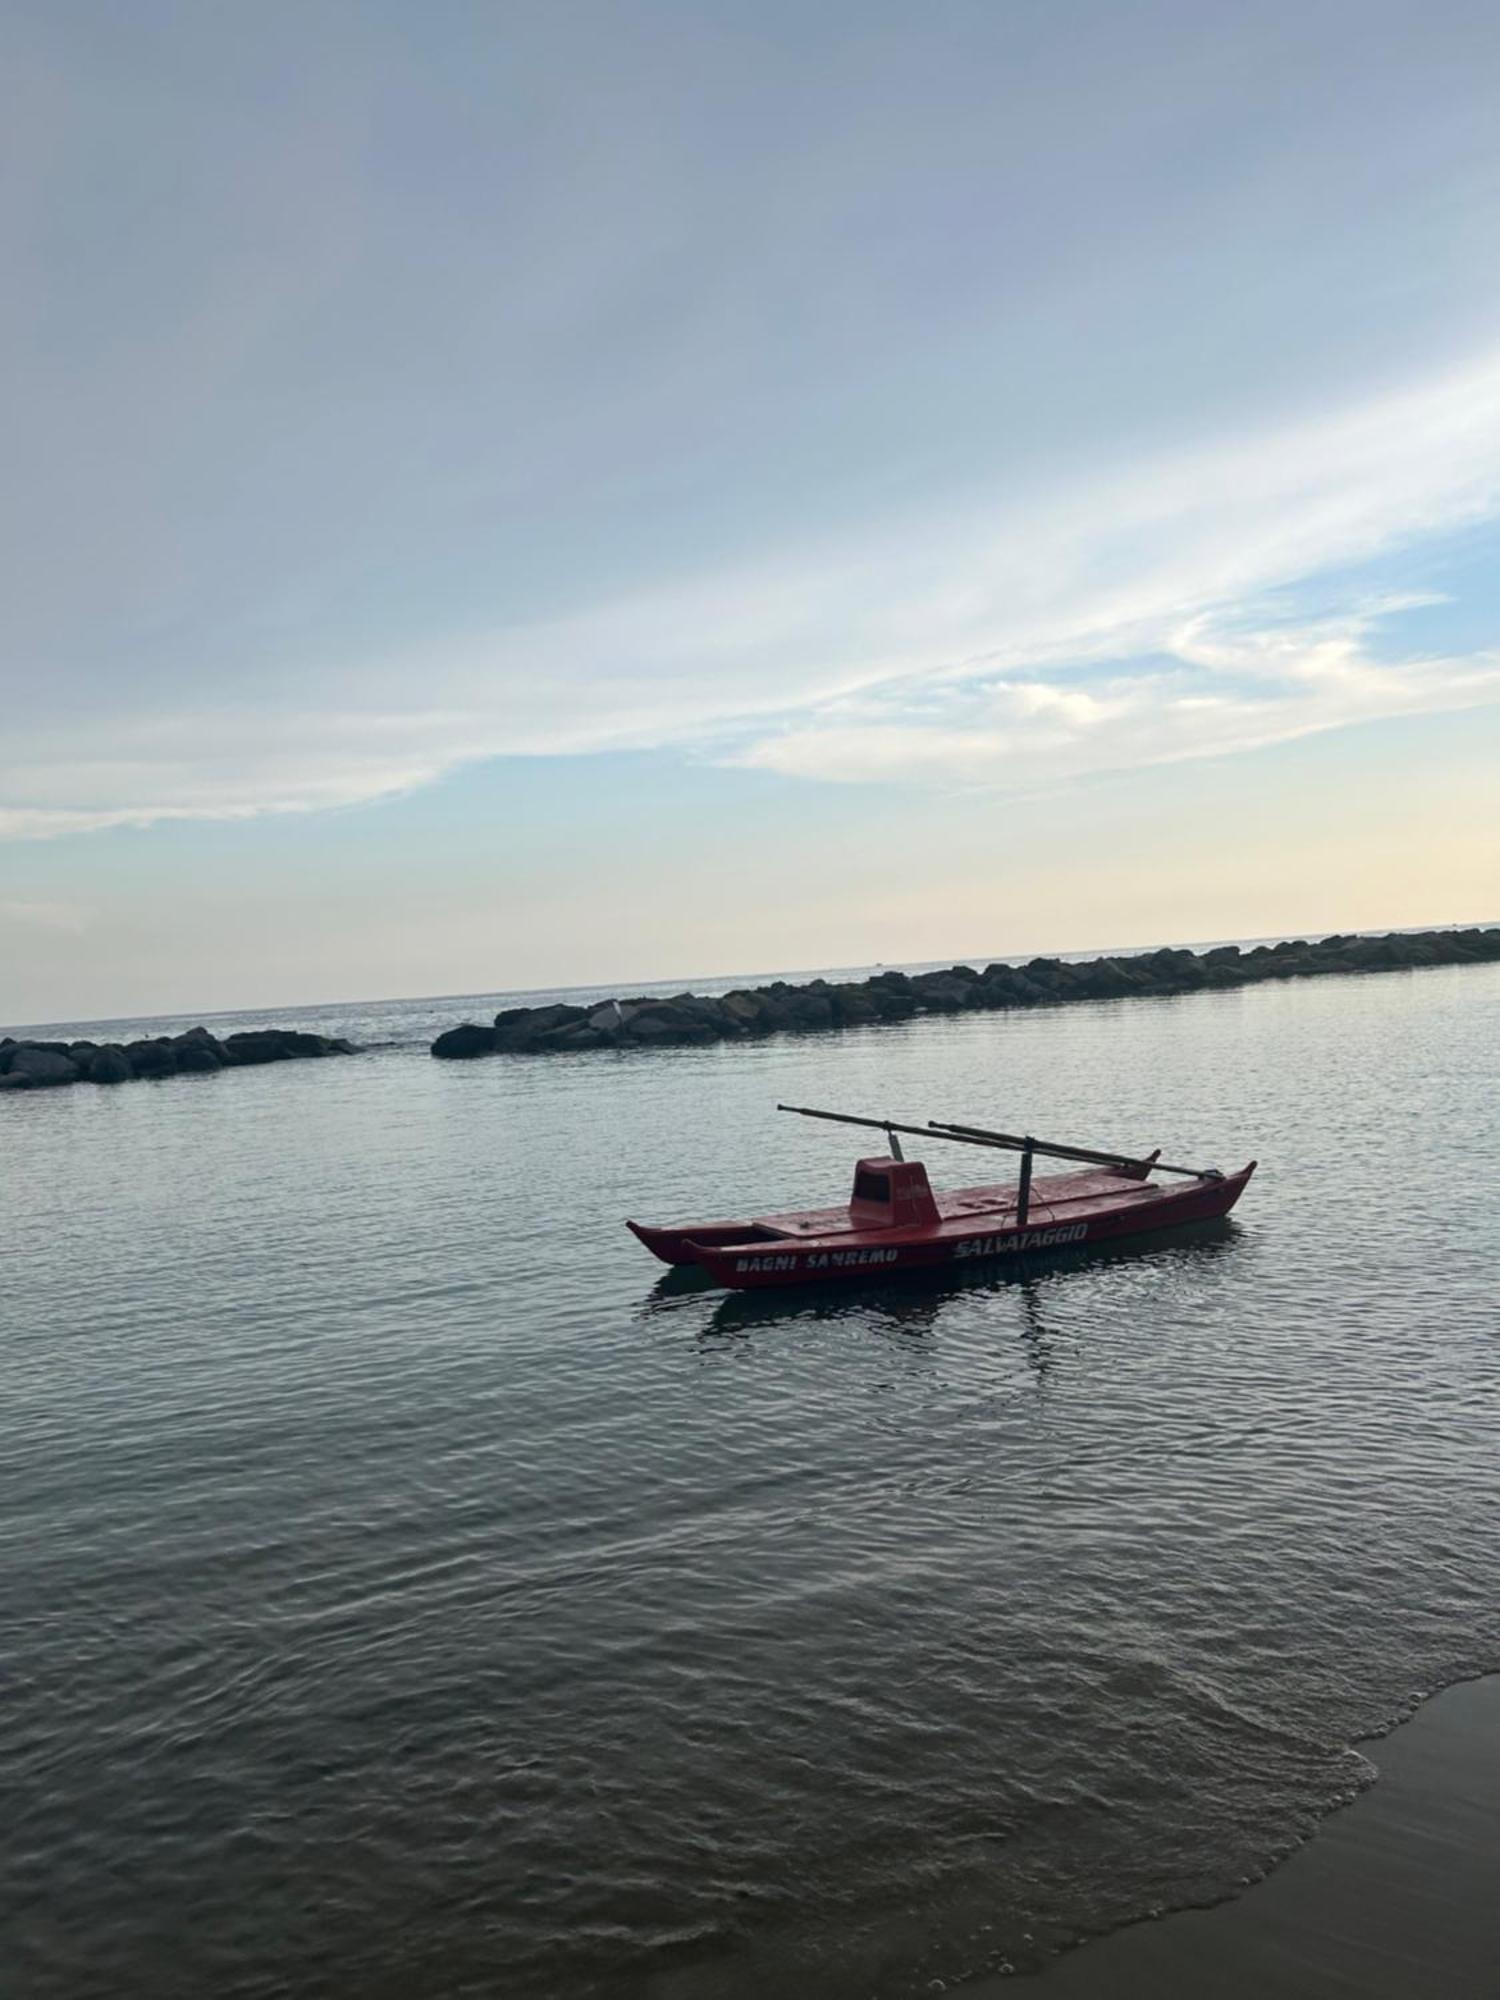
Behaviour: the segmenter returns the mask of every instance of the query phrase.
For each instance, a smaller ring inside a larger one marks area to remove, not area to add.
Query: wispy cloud
[[[562,618],[308,674],[321,705],[270,711],[197,698],[171,711],[11,727],[0,761],[0,834],[24,838],[173,819],[232,818],[355,805],[410,790],[476,759],[680,745],[733,762],[825,780],[881,778],[999,783],[1247,750],[1319,729],[1500,699],[1494,656],[1374,662],[1364,648],[1372,620],[1397,607],[1354,602],[1317,621],[1266,614],[1265,594],[1313,584],[1333,569],[1491,517],[1500,503],[1500,355],[1460,372],[1332,414],[1042,490],[998,493],[749,568],[715,572]]]
[[[734,762],[828,782],[937,782],[1020,789],[1099,772],[1237,754],[1353,724],[1500,702],[1500,651],[1459,659],[1423,658],[1392,665],[1370,659],[1363,644],[1376,615],[1367,611],[1305,627],[1218,628],[1207,615],[1192,619],[1152,662],[1075,687],[1010,678],[975,681],[954,689],[938,713],[910,713],[897,690],[831,708],[829,713],[756,740],[731,755]]]

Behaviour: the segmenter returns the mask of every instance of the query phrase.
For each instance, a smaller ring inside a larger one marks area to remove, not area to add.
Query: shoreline
[[[985,1975],[951,1989],[972,2000],[1157,2000],[1164,1994],[1212,1995],[1217,2000],[1418,2000],[1491,2000],[1500,1987],[1500,1911],[1494,1892],[1500,1876],[1500,1672],[1440,1689],[1385,1735],[1354,1746],[1376,1767],[1376,1778],[1265,1876],[1222,1903],[1148,1918],[1074,1947],[1034,1973]]]
[[[565,1002],[503,1009],[489,1025],[466,1021],[437,1035],[429,1053],[443,1060],[467,1060],[494,1054],[573,1054],[592,1050],[708,1044],[791,1032],[825,1032],[937,1014],[1002,1011],[1101,1000],[1160,997],[1247,987],[1271,980],[1409,970],[1500,961],[1500,927],[1365,935],[1339,934],[1250,947],[1228,943],[1202,952],[1170,947],[1137,955],[1079,960],[1037,958],[1019,966],[1004,962],[919,973],[883,970],[859,982],[832,982],[820,977],[798,986],[782,980],[714,995],[612,997],[583,1005]]]

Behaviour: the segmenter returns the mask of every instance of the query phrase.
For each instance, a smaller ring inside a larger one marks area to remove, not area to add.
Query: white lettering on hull
[[[881,1265],[896,1262],[900,1253],[895,1247],[812,1253],[765,1255],[737,1258],[735,1266],[736,1272],[767,1270],[778,1272]]]
[[[735,1259],[735,1273],[772,1272],[813,1272],[834,1269],[890,1265],[899,1262],[902,1252],[896,1247],[819,1252],[809,1251],[741,1256]],[[951,1259],[960,1260],[1061,1246],[1082,1241],[1088,1236],[1089,1224],[1081,1222],[961,1240],[951,1247]],[[929,1247],[923,1243],[908,1246],[919,1254]]]
[[[1034,1229],[962,1241],[954,1247],[954,1258],[959,1259],[1059,1246],[1084,1240],[1088,1233],[1088,1223],[1079,1223]]]

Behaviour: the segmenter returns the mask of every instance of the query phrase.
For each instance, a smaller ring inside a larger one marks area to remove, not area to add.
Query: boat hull
[[[961,1270],[971,1264],[1081,1248],[1223,1217],[1234,1207],[1255,1169],[1254,1162],[1236,1174],[1199,1178],[1181,1187],[1152,1189],[1153,1198],[1126,1201],[1101,1199],[1096,1206],[1018,1228],[1012,1220],[975,1216],[972,1226],[948,1221],[932,1229],[855,1232],[802,1240],[758,1234],[752,1225],[718,1225],[697,1238],[688,1231],[655,1233],[673,1237],[671,1262],[696,1262],[715,1282],[736,1290],[855,1280],[901,1273]],[[746,1240],[724,1241],[721,1231],[745,1230]],[[652,1248],[647,1232],[633,1224],[636,1234]]]

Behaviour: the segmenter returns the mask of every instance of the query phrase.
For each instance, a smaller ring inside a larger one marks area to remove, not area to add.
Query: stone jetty
[[[996,963],[912,974],[884,970],[860,982],[834,983],[818,979],[797,986],[781,981],[718,995],[620,998],[586,1006],[563,1003],[501,1011],[490,1025],[467,1022],[440,1034],[430,1047],[435,1058],[462,1059],[494,1054],[568,1054],[586,1050],[704,1044],[781,1033],[839,1029],[927,1015],[1006,1010],[1080,1002],[1188,994],[1292,978],[1391,971],[1500,961],[1499,928],[1374,935],[1336,935],[1243,948],[1230,944],[1199,953],[1179,948],[1076,962],[1040,957],[1022,965]]]
[[[272,1062],[356,1053],[353,1045],[346,1040],[279,1028],[244,1031],[219,1039],[200,1025],[179,1036],[143,1039],[121,1044],[0,1039],[0,1092],[40,1088],[83,1082],[109,1084],[188,1073],[204,1073]]]

